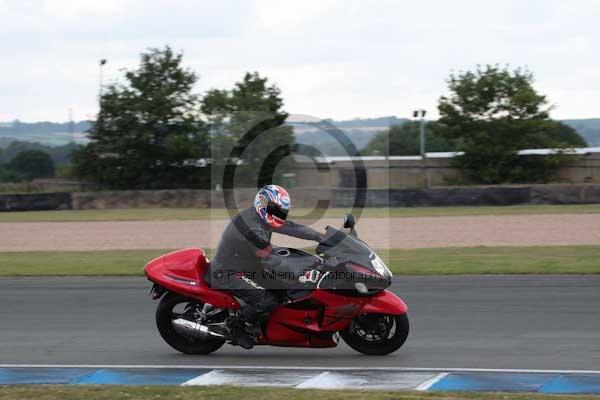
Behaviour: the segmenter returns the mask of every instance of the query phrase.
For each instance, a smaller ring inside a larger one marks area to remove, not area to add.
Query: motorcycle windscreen
[[[325,289],[342,290],[355,290],[357,284],[361,284],[366,292],[366,293],[387,288],[391,283],[391,275],[374,270],[372,261],[376,256],[374,252],[366,243],[350,234],[348,234],[333,227],[329,226],[326,229],[326,234],[323,240],[317,248],[317,252],[324,255],[328,259],[336,258],[338,263],[335,269],[330,272],[322,283],[321,287]]]
[[[316,249],[317,253],[326,255],[330,257],[346,258],[350,256],[364,256],[368,258],[373,251],[366,243],[346,233],[331,226],[327,226],[325,236]]]

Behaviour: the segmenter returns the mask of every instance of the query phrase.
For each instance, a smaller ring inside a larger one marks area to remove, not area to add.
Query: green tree
[[[565,143],[573,147],[587,147],[588,144],[584,137],[581,136],[576,129],[562,122],[557,121],[550,125],[554,129],[549,129],[549,133],[552,139],[558,142]]]
[[[283,111],[283,101],[279,87],[269,84],[267,79],[256,73],[246,73],[241,82],[237,82],[232,90],[210,90],[203,99],[201,109],[208,120],[211,128],[211,154],[214,184],[220,183],[224,176],[225,163],[236,163],[235,178],[235,185],[260,186],[265,184],[281,182],[284,172],[291,170],[291,153],[294,137],[292,128],[284,125],[288,114]]]
[[[542,148],[564,149],[584,143],[580,137],[565,133],[565,129],[549,118],[550,107],[545,96],[538,93],[533,86],[534,76],[529,70],[517,68],[511,71],[507,67],[489,66],[479,67],[474,72],[468,71],[450,75],[448,82],[450,94],[440,98],[439,104],[440,122],[444,127],[439,132],[446,137],[459,141],[459,148],[466,154],[456,159],[456,163],[475,181],[485,183],[519,182],[536,181],[544,182],[553,179],[558,168],[571,158],[561,152],[548,156],[518,156],[518,151],[523,149]]]
[[[400,125],[395,125],[377,134],[361,152],[364,155],[420,155],[420,131],[419,122],[414,121],[410,121]],[[426,152],[439,152],[454,151],[457,147],[456,143],[438,134],[439,124],[432,121],[426,123],[425,130]]]
[[[0,165],[0,182],[6,183],[19,181],[20,179],[17,173],[5,165]]]
[[[54,172],[54,164],[49,154],[43,151],[37,150],[27,150],[18,153],[8,165],[9,170],[12,170],[22,180],[30,181],[36,178],[45,178],[53,176]]]
[[[126,71],[124,84],[112,84],[106,88],[101,98],[101,110],[89,133],[90,143],[73,152],[74,169],[78,175],[98,182],[102,187],[118,189],[148,189],[208,186],[209,168],[201,168],[199,161],[208,157],[208,131],[200,116],[197,96],[191,92],[197,76],[191,71],[182,67],[182,53],[175,54],[169,46],[162,49],[150,49],[141,55],[141,62],[136,70]]]
[[[9,162],[20,152],[27,150],[39,150],[48,153],[52,158],[56,166],[60,166],[70,164],[71,152],[78,146],[73,142],[58,146],[50,146],[39,143],[20,140],[14,140],[9,142],[4,150],[0,149],[0,162]]]

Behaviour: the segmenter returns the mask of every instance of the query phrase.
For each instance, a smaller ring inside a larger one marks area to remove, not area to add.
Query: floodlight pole
[[[104,68],[105,64],[106,66],[107,60],[102,58],[99,62],[99,90],[98,94],[99,102],[101,102],[101,100],[103,93],[103,88]]]
[[[426,157],[425,146],[425,122],[424,117],[426,112],[423,110],[421,111],[420,130],[420,152],[422,157]]]
[[[422,164],[423,181],[425,187],[430,187],[430,180],[429,175],[427,169],[426,154],[425,131],[425,122],[426,110],[420,109],[422,110],[416,110],[412,113],[414,118],[420,118],[420,132],[419,136],[420,146],[420,153]]]

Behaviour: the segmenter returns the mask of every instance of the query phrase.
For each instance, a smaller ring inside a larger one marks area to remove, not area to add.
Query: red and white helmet
[[[280,186],[276,185],[267,185],[260,189],[257,194],[254,201],[254,207],[259,216],[266,224],[275,229],[281,227],[284,223],[291,206],[290,196],[286,190]]]

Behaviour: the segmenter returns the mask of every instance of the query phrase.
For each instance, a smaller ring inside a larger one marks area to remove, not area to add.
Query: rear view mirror
[[[353,215],[351,214],[346,214],[344,217],[344,228],[348,228],[352,229],[355,225],[355,219]]]

